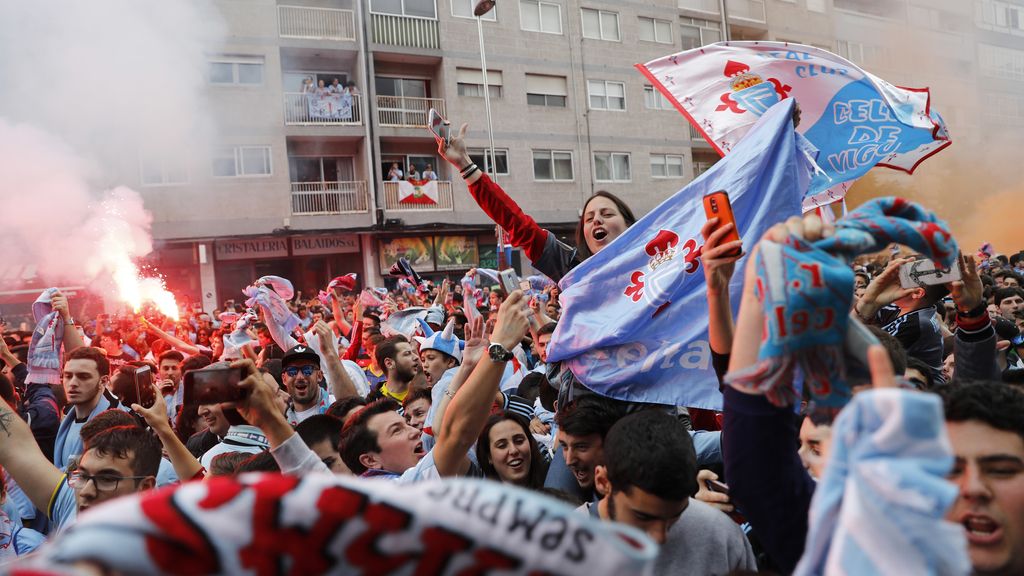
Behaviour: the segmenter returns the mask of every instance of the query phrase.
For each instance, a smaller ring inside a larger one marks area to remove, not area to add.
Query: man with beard
[[[397,335],[385,339],[376,346],[375,357],[377,364],[384,372],[386,376],[386,381],[382,383],[379,389],[369,395],[368,400],[372,401],[382,398],[390,398],[401,404],[408,393],[412,382],[420,373],[422,369],[420,361],[415,352],[412,345],[404,336]]]
[[[282,360],[282,380],[292,401],[285,416],[294,427],[311,416],[325,413],[327,409],[336,399],[320,386],[323,376],[320,364],[320,357],[312,349],[299,344],[287,352]]]

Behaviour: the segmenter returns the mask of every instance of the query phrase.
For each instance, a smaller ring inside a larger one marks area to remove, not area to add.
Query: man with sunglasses
[[[292,426],[296,426],[304,420],[312,416],[326,413],[327,409],[336,399],[320,386],[323,379],[319,355],[307,346],[297,345],[290,349],[282,359],[282,380],[290,397],[291,402],[286,413],[286,418]]]

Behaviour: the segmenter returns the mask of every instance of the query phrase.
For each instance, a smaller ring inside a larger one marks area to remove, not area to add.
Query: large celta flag
[[[899,88],[865,71],[841,57],[813,46],[776,42],[726,42],[700,47],[636,66],[659,89],[722,156],[730,153],[765,111],[782,99],[796,98],[802,113],[798,129],[820,152],[817,161],[823,171],[812,182],[803,209],[808,210],[841,199],[849,185],[877,165],[912,173],[921,162],[952,143],[941,116],[931,108],[929,89]]]
[[[805,141],[792,129],[793,100],[787,100],[771,108],[730,154],[634,224],[610,244],[569,272],[561,281],[563,313],[548,348],[549,361],[562,361],[584,385],[600,394],[619,399],[720,410],[722,402],[712,365],[708,337],[708,308],[704,278],[698,254],[703,241],[699,231],[706,220],[702,201],[703,195],[724,189],[729,195],[744,248],[749,250],[770,226],[800,213],[801,200],[815,170]],[[744,259],[740,260],[730,288],[734,310],[738,307]]]

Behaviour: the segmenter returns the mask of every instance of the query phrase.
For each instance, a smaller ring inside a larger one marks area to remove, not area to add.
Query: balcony
[[[368,213],[368,199],[366,181],[346,181],[342,182],[291,182],[292,215],[324,215],[362,213]]]
[[[278,15],[279,37],[284,38],[318,40],[355,41],[355,22],[353,10],[320,8],[282,5],[278,7]]]
[[[340,94],[332,94],[325,96],[321,96],[311,93],[284,93],[284,103],[285,125],[335,126],[342,125],[356,126],[362,124],[361,113],[361,96],[357,94],[344,95]]]
[[[730,19],[744,20],[764,24],[766,20],[765,4],[764,0],[729,0],[727,5]]]
[[[432,49],[436,50],[440,49],[440,38],[438,21],[433,19],[421,18],[387,14],[371,13],[371,24],[373,43],[414,48]]]
[[[378,124],[383,127],[426,128],[428,120],[428,113],[431,108],[435,108],[441,115],[446,117],[445,100],[436,98],[418,98],[377,95]]]
[[[403,211],[414,211],[418,212],[429,211],[452,211],[454,206],[451,181],[435,181],[437,188],[437,199],[436,203],[402,201],[403,199],[402,188],[405,183],[388,181],[382,183],[385,201],[385,209],[392,212]]]
[[[762,23],[766,23],[765,0],[728,0],[728,11],[730,19],[734,19]],[[720,0],[678,0],[678,8],[700,12],[718,16],[720,12]]]

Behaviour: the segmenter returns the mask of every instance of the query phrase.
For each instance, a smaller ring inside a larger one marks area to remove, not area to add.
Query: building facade
[[[496,154],[490,159],[474,0],[217,0],[230,34],[222,52],[209,55],[208,95],[215,112],[217,141],[174,155],[143,156],[120,180],[140,191],[153,216],[157,248],[151,263],[167,276],[169,287],[202,302],[207,310],[241,297],[240,288],[262,274],[288,276],[300,291],[316,291],[327,277],[356,271],[367,285],[380,285],[393,259],[405,254],[426,277],[457,276],[472,266],[496,266],[494,227],[472,199],[458,174],[439,156],[426,124],[432,107],[457,126],[469,123],[467,141],[479,166],[492,168],[499,184],[541,224],[569,238],[584,200],[601,188],[621,196],[639,215],[648,211],[717,161],[717,155],[632,65],[726,38],[736,39],[802,42],[834,51],[892,81],[957,91],[956,106],[942,108],[956,138],[995,104],[1015,118],[1024,118],[1018,83],[1024,81],[1024,51],[1012,48],[1024,33],[1023,7],[1001,0],[727,0],[728,23],[723,25],[720,0],[500,0],[483,22]],[[424,172],[430,166],[438,178],[425,192],[434,202],[406,196],[411,187],[392,179],[393,170]],[[914,30],[917,52],[900,50],[891,38],[905,37],[908,26]],[[330,91],[336,79],[339,86],[354,83],[347,91]]]

